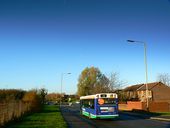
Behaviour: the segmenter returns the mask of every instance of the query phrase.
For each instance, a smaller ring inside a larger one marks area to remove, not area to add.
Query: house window
[[[146,91],[143,91],[143,97],[146,97]]]
[[[148,96],[151,97],[152,97],[152,91],[148,91]]]

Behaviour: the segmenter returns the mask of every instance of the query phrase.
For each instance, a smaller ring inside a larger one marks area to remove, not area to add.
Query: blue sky
[[[67,93],[75,93],[77,89],[77,81],[81,72],[85,67],[94,66],[99,68],[103,74],[107,74],[118,71],[120,79],[126,81],[127,85],[134,84],[145,83],[144,58],[143,46],[139,44],[129,44],[125,41],[128,39],[143,41],[147,43],[148,75],[149,82],[155,82],[158,73],[170,73],[170,62],[169,58],[170,50],[170,38],[169,34],[170,30],[170,1],[166,0],[47,0],[1,0],[0,3],[0,84],[0,88],[19,88],[28,90],[28,89],[44,87],[48,89],[51,92],[60,92],[61,78],[61,73],[71,72],[72,74],[68,75],[64,75],[63,86],[63,91]]]

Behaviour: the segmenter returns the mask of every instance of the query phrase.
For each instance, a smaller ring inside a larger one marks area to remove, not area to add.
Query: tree
[[[109,87],[112,92],[117,90],[121,89],[123,85],[125,85],[126,82],[119,80],[119,77],[117,72],[112,72],[109,76]]]
[[[77,83],[78,88],[78,92],[77,92],[79,96],[94,94],[99,93],[105,92],[109,92],[110,91],[109,84],[109,79],[103,74],[101,72],[98,68],[94,67],[90,67],[89,69],[88,67],[84,69],[81,73],[79,77],[78,84]]]
[[[50,93],[46,95],[46,100],[49,101],[58,102],[58,104],[61,99],[61,94],[59,93]]]
[[[158,74],[157,79],[159,81],[163,83],[168,86],[170,86],[170,75],[168,73],[164,73],[162,74]]]
[[[45,88],[41,88],[40,91],[40,95],[42,102],[43,105],[45,102],[45,98],[47,94],[47,90]]]
[[[0,101],[2,101],[7,100],[5,101],[14,100],[21,100],[26,92],[27,91],[15,89],[0,89]]]
[[[111,92],[114,92],[118,94],[119,101],[123,102],[126,101],[127,97],[127,96],[123,93],[122,88],[125,84],[126,86],[126,82],[119,79],[119,74],[116,72],[111,72],[109,76],[108,75],[109,81],[109,87]]]
[[[41,105],[41,97],[40,99],[38,92],[37,94],[37,90],[31,90],[27,92],[26,92],[22,99],[22,101],[30,104],[31,106],[31,110],[35,112],[36,112],[40,111],[42,106]]]

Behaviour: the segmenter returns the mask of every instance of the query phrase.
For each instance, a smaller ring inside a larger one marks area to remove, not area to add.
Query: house
[[[149,101],[160,102],[166,102],[170,103],[170,87],[169,87],[166,85],[160,82],[155,82],[153,83],[149,83],[147,84],[148,88],[148,95]],[[146,100],[146,84],[139,84],[137,85],[133,85],[128,87],[124,89],[124,95],[128,96],[127,97],[127,100],[138,100],[142,102],[145,102]]]
[[[133,101],[138,101],[139,97],[138,99],[137,89],[141,87],[143,84],[137,84],[139,85],[135,85],[129,86],[124,89],[123,90],[123,94],[125,98],[126,96],[126,100]]]

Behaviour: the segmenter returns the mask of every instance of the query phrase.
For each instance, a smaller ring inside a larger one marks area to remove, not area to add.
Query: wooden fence
[[[30,103],[28,103],[20,101],[14,101],[12,102],[0,103],[0,127],[4,125],[6,123],[13,120],[18,118],[20,117],[25,113],[29,111],[30,111],[31,106]]]

